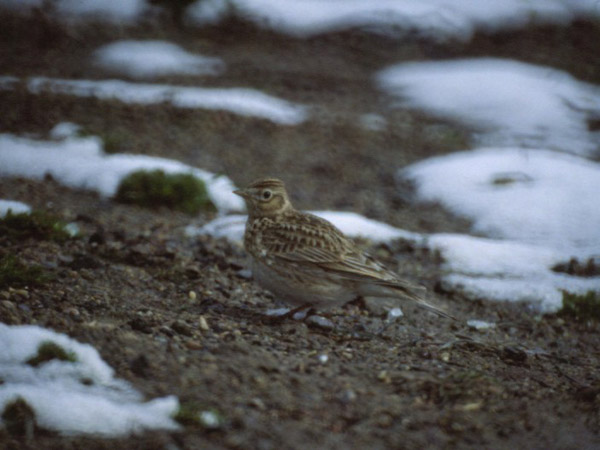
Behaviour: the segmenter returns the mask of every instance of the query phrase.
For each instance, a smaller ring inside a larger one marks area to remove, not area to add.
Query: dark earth
[[[43,266],[53,279],[40,285],[0,289],[0,321],[9,324],[38,324],[94,346],[119,377],[129,381],[149,399],[173,394],[189,409],[215,411],[222,420],[215,428],[192,422],[177,432],[150,432],[126,438],[66,437],[38,428],[31,437],[0,430],[0,449],[150,449],[459,448],[600,449],[600,339],[598,322],[539,314],[524,304],[500,304],[445,291],[440,257],[401,240],[387,244],[359,243],[398,273],[429,288],[428,300],[457,316],[456,322],[402,303],[405,316],[391,324],[382,310],[358,301],[328,313],[334,328],[322,328],[310,321],[269,321],[264,312],[282,304],[246,277],[247,257],[239,245],[209,237],[189,238],[183,232],[188,224],[200,225],[214,218],[213,212],[191,216],[169,210],[123,205],[92,193],[65,188],[49,177],[42,181],[1,177],[0,198],[19,200],[80,226],[82,236],[61,242],[30,237],[22,240],[0,235],[0,256],[15,255],[24,263]],[[72,121],[111,144],[112,151],[159,155],[225,174],[240,187],[263,174],[285,179],[297,208],[351,210],[415,232],[469,232],[469,223],[434,205],[412,203],[410,186],[397,184],[396,170],[421,159],[470,147],[469,131],[408,110],[389,108],[389,101],[374,87],[373,73],[395,62],[481,56],[506,57],[562,69],[585,81],[600,83],[600,22],[578,21],[566,27],[542,26],[493,34],[476,34],[470,42],[433,42],[412,34],[390,37],[355,30],[296,40],[234,20],[203,29],[183,27],[165,15],[129,28],[99,24],[60,24],[42,13],[27,18],[3,12],[0,18],[0,67],[3,75],[101,79],[110,77],[91,65],[91,52],[114,39],[167,39],[189,50],[222,58],[228,67],[222,77],[164,77],[155,81],[186,85],[250,87],[313,107],[312,118],[299,126],[284,126],[223,112],[177,109],[165,105],[143,106],[49,94],[31,95],[24,89],[0,92],[0,132],[44,137],[59,122]],[[379,113],[390,125],[379,132],[361,127],[362,114]],[[466,326],[469,318],[494,322],[497,327],[479,331]]]

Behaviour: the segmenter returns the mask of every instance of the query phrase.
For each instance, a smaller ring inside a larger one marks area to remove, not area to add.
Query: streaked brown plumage
[[[273,178],[266,178],[254,182],[244,189],[233,191],[244,198],[249,214],[244,237],[244,246],[252,257],[254,278],[264,287],[283,300],[298,306],[311,306],[322,309],[344,304],[360,296],[381,297],[402,297],[411,299],[421,306],[447,317],[447,314],[423,301],[414,291],[422,289],[401,279],[367,254],[361,251],[331,223],[311,214],[295,210],[290,202],[283,182]]]

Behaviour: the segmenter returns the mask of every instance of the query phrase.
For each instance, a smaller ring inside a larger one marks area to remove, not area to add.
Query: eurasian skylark
[[[421,306],[443,316],[449,315],[424,301],[414,292],[422,289],[403,280],[365,253],[359,250],[353,242],[331,223],[311,214],[295,210],[290,201],[283,182],[273,178],[266,178],[254,182],[245,188],[233,192],[244,198],[248,209],[248,216],[244,238],[244,247],[252,257],[252,270],[254,278],[264,287],[281,299],[299,307],[313,307],[317,309],[324,309],[344,304],[359,297],[394,297],[411,299]]]

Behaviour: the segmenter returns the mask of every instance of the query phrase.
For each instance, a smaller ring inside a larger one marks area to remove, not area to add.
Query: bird
[[[388,298],[393,297],[412,300],[418,305],[439,315],[452,318],[450,314],[426,302],[417,292],[423,289],[404,280],[358,247],[330,222],[312,214],[294,209],[282,180],[268,177],[257,180],[242,189],[232,191],[244,199],[248,213],[243,240],[245,249],[251,256],[253,277],[263,287],[285,302],[296,307],[294,311],[306,309],[325,310],[347,303],[360,297]]]

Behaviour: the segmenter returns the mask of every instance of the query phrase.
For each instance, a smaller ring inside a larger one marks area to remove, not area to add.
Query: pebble
[[[259,398],[255,397],[250,400],[250,405],[253,406],[262,411],[266,410],[266,406],[264,402]]]
[[[314,326],[321,329],[326,330],[331,330],[335,327],[334,323],[330,320],[322,316],[316,315],[311,315],[304,321],[310,326]]]
[[[472,319],[467,321],[467,325],[471,328],[478,330],[484,330],[492,328],[495,328],[495,323],[484,321],[482,320]]]
[[[189,300],[194,301],[197,299],[197,295],[195,291],[189,291],[188,296]]]
[[[390,376],[386,370],[383,370],[379,372],[377,376],[377,379],[387,384],[391,383],[391,381],[392,381]]]
[[[321,364],[326,364],[328,362],[329,358],[330,357],[326,354],[322,354],[318,356],[318,359]]]
[[[210,329],[210,328],[205,317],[201,315],[199,317],[199,328],[203,331],[209,331]]]
[[[390,321],[394,321],[399,318],[404,316],[404,314],[401,308],[395,307],[390,310],[387,315],[387,320]]]
[[[215,429],[221,426],[223,421],[219,415],[213,411],[202,411],[199,415],[200,423],[205,427],[211,429]]]
[[[251,270],[245,269],[241,270],[240,270],[236,273],[238,277],[242,278],[243,279],[252,279],[252,274]]]
[[[17,308],[13,302],[6,300],[4,300],[0,302],[0,306],[1,304],[3,308],[11,312],[17,312]]]
[[[281,316],[289,312],[291,310],[288,308],[278,308],[274,309],[270,309],[265,312],[265,315],[270,317],[274,317]]]
[[[9,292],[12,294],[13,294],[25,297],[25,298],[29,298],[29,292],[25,289],[17,289],[9,288]]]
[[[357,395],[355,391],[351,389],[347,389],[340,394],[338,398],[344,403],[349,403],[353,402],[357,399]]]
[[[178,320],[171,324],[171,328],[176,332],[179,334],[189,337],[191,337],[193,334],[191,327],[186,323],[184,321]]]

